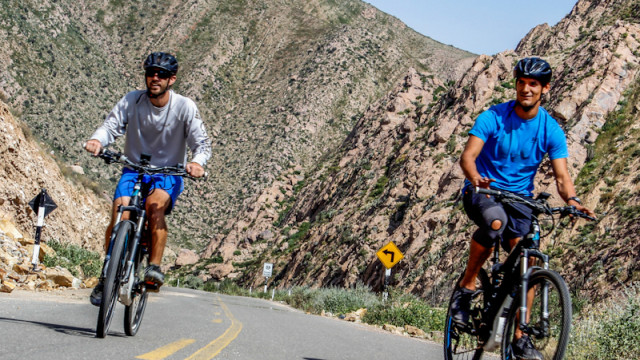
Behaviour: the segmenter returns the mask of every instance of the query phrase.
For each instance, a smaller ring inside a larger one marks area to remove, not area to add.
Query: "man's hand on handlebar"
[[[98,156],[102,148],[100,141],[93,139],[87,141],[84,145],[85,150],[89,152],[94,156]]]
[[[495,179],[491,179],[486,177],[482,177],[478,176],[472,180],[472,185],[476,188],[482,188],[489,189],[491,183],[496,181]],[[488,198],[491,196],[487,194],[486,197]]]
[[[197,178],[204,176],[205,172],[203,167],[199,164],[194,162],[189,162],[185,167],[186,172],[191,176]]]
[[[490,188],[491,183],[496,181],[495,179],[491,179],[486,177],[478,177],[473,179],[472,184],[475,187],[486,188],[486,189]]]
[[[596,215],[594,211],[580,204],[576,205],[574,205],[575,209],[595,219],[596,217]],[[575,221],[575,219],[571,219],[574,221]],[[592,221],[594,220],[590,219],[588,220],[592,220]]]

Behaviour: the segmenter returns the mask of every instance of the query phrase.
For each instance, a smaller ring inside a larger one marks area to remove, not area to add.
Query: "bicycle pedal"
[[[144,283],[147,290],[147,292],[155,292],[155,293],[159,292],[160,287],[161,286],[153,282],[146,282]]]

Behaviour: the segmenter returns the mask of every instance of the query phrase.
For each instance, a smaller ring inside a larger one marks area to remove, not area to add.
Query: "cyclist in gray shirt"
[[[149,55],[144,63],[146,90],[137,90],[128,93],[117,103],[105,120],[86,143],[85,149],[94,155],[98,155],[102,148],[114,142],[116,138],[125,135],[124,155],[138,164],[142,154],[151,155],[150,164],[157,166],[173,166],[186,163],[185,169],[191,176],[200,177],[204,175],[204,167],[211,154],[210,141],[196,105],[191,99],[177,94],[169,88],[175,83],[178,66],[176,58],[168,53],[157,52]],[[164,281],[164,275],[160,269],[161,261],[167,238],[167,228],[165,217],[171,210],[177,198],[183,190],[182,177],[161,175],[151,178],[155,189],[146,200],[146,207],[151,234],[151,254],[148,267],[145,271],[145,281],[151,281],[161,286]],[[132,194],[137,173],[131,169],[125,168],[114,194],[111,222],[105,232],[105,252],[108,248],[118,206],[128,204]],[[99,307],[102,294],[103,283],[101,278],[91,295],[91,303]],[[187,163],[187,146],[192,150],[193,158]]]

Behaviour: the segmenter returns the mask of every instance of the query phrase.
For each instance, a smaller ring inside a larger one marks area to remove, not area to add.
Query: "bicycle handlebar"
[[[194,177],[187,173],[185,167],[180,164],[175,166],[170,166],[158,167],[150,165],[145,165],[137,164],[127,158],[124,154],[103,148],[97,156],[104,160],[107,164],[116,163],[120,163],[128,166],[134,170],[148,174],[162,174],[174,176],[179,176],[191,179],[192,180],[205,180],[208,175],[207,171],[201,178]]]
[[[575,206],[551,207],[548,205],[545,199],[537,199],[527,198],[514,193],[492,189],[476,187],[475,189],[476,193],[494,196],[498,202],[515,202],[523,204],[540,214],[544,213],[550,215],[556,213],[560,214],[560,217],[575,216],[584,218],[595,221],[596,219],[576,209]]]

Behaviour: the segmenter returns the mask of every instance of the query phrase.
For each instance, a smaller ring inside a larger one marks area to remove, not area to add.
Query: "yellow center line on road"
[[[195,342],[195,339],[182,339],[172,343],[145,354],[136,357],[137,359],[150,360],[160,360],[165,358],[169,356],[187,346]]]
[[[185,360],[208,360],[212,359],[216,356],[238,336],[242,329],[242,323],[238,322],[228,308],[218,296],[218,300],[226,316],[231,322],[230,326],[222,335],[211,342],[210,343],[193,354]]]

